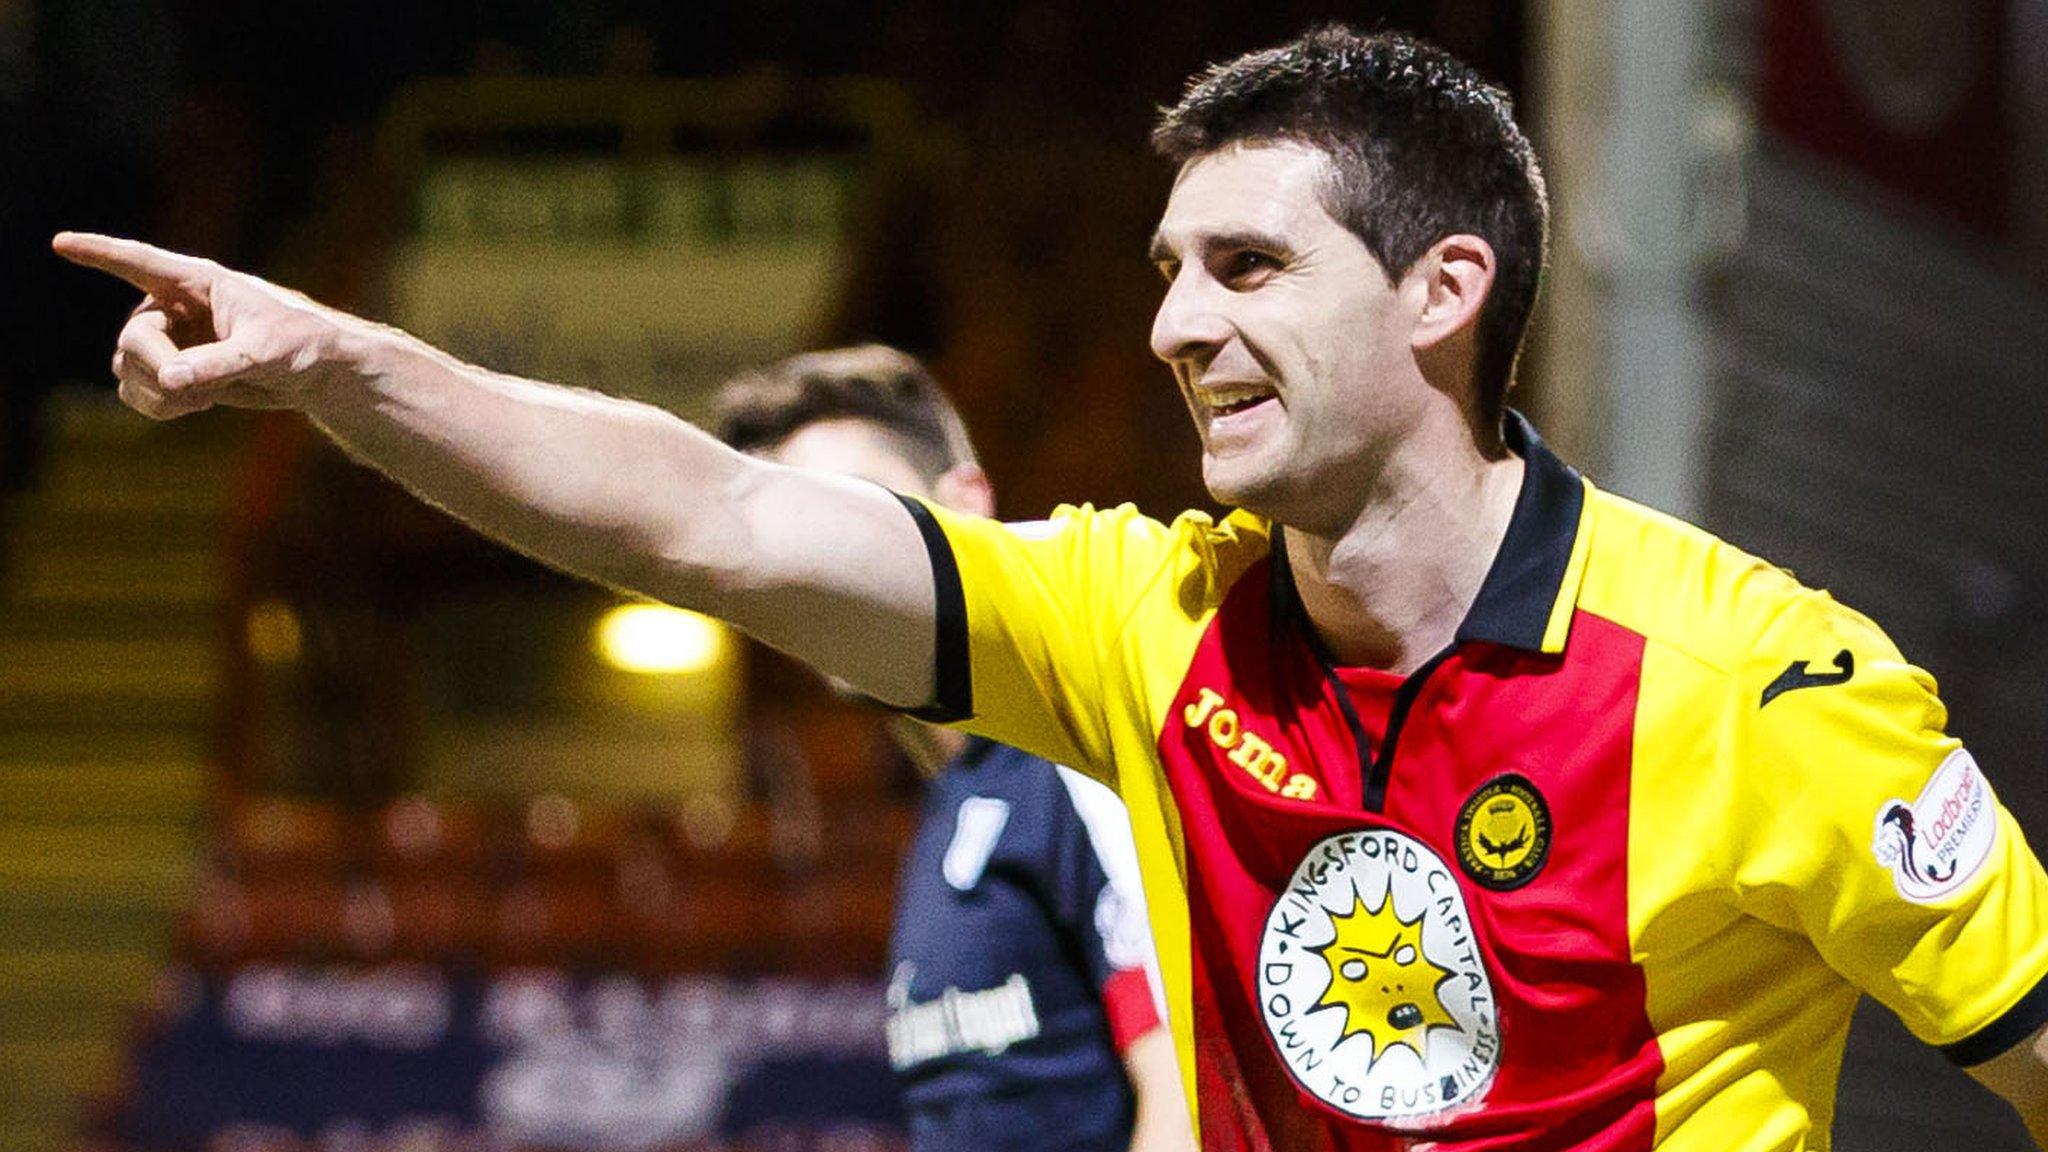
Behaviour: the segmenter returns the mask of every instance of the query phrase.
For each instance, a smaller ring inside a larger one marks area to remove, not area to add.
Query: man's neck
[[[932,779],[948,764],[966,749],[969,737],[961,732],[924,723],[901,715],[892,716],[889,723],[892,736],[925,779]]]
[[[1338,533],[1318,534],[1289,527],[1285,535],[1288,563],[1303,606],[1323,645],[1339,665],[1375,667],[1407,675],[1448,646],[1479,593],[1507,531],[1521,483],[1525,462],[1505,450],[1489,457],[1467,441],[1462,445],[1420,445],[1384,468],[1366,502]]]

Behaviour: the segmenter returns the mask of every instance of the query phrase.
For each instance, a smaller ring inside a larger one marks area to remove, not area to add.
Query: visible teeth
[[[1205,390],[1203,394],[1204,401],[1211,409],[1224,409],[1242,405],[1269,397],[1274,394],[1271,388],[1260,385],[1245,385],[1241,386],[1226,386]]]

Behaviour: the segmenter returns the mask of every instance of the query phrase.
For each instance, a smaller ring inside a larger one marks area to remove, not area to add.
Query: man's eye
[[[1253,250],[1246,250],[1231,254],[1226,263],[1226,278],[1232,281],[1240,281],[1278,269],[1280,261],[1269,253]]]
[[[1179,263],[1172,261],[1161,261],[1155,263],[1155,270],[1166,283],[1171,284],[1177,276],[1179,271]]]

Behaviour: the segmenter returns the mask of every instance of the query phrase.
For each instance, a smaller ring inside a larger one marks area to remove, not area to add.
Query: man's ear
[[[978,464],[959,464],[941,475],[933,484],[933,497],[940,504],[952,510],[982,517],[992,517],[996,509],[992,485]]]
[[[1456,234],[1438,241],[1411,268],[1407,280],[1417,299],[1416,323],[1411,332],[1411,346],[1418,355],[1428,353],[1461,333],[1476,333],[1477,320],[1491,293],[1497,269],[1495,253],[1486,241],[1474,235]]]

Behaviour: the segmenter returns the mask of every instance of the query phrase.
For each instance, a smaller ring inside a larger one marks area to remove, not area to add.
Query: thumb
[[[171,388],[200,387],[232,381],[250,374],[259,364],[258,358],[247,348],[231,340],[198,345],[181,351],[166,361],[158,376],[165,386]]]

